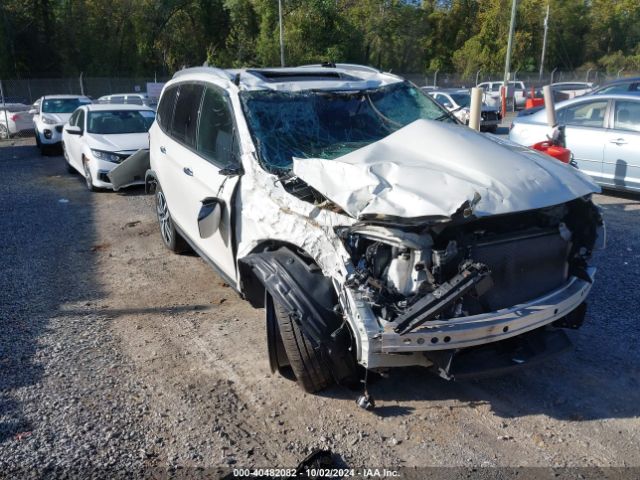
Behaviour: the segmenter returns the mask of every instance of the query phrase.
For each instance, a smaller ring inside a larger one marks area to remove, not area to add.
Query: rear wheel
[[[289,313],[277,301],[267,302],[267,309],[271,304],[279,329],[280,337],[291,369],[298,383],[305,391],[312,393],[322,390],[333,383],[333,379],[329,370],[323,361],[320,352],[314,349],[313,345],[302,330],[293,315]]]
[[[7,127],[4,125],[0,124],[0,139],[9,139],[10,136]]]
[[[157,185],[155,194],[156,204],[156,211],[160,229],[161,235],[163,242],[168,249],[175,253],[182,253],[188,250],[189,246],[182,236],[177,232],[169,211],[165,195],[159,185]]]
[[[72,174],[76,172],[75,168],[71,165],[68,153],[64,143],[62,145],[63,155],[65,160],[67,172]]]

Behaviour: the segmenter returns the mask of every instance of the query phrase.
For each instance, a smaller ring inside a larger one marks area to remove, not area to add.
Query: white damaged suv
[[[162,239],[169,249],[178,252],[191,247],[254,307],[264,308],[271,369],[294,374],[301,387],[310,392],[357,378],[362,367],[373,370],[412,365],[426,366],[449,380],[504,371],[540,360],[571,345],[564,330],[582,325],[595,271],[588,263],[594,249],[604,246],[604,226],[600,211],[590,197],[601,189],[582,173],[554,159],[496,137],[480,134],[462,125],[415,86],[394,75],[361,66],[340,64],[291,68],[227,70],[205,67],[182,70],[164,87],[150,135],[150,167],[146,173],[147,191],[154,192]]]

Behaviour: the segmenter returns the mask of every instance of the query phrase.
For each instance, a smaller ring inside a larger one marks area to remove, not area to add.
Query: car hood
[[[463,207],[472,209],[473,214],[477,217],[536,209],[562,203],[601,190],[591,179],[574,168],[555,159],[494,136],[481,134],[462,126],[426,120],[417,120],[379,141],[332,160],[315,158],[293,158],[293,173],[355,218],[360,219],[387,217],[448,219]]]
[[[43,112],[42,115],[49,118],[53,120],[58,124],[63,124],[67,122],[70,118],[72,114],[73,113],[49,113]]]
[[[147,132],[142,133],[122,134],[110,134],[106,135],[102,134],[88,134],[87,143],[90,148],[114,152],[129,151],[136,151],[140,149],[149,149],[149,137]]]

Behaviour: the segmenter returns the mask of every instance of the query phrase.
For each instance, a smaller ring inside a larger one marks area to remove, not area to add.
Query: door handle
[[[618,145],[623,145],[628,143],[623,139],[625,138],[617,138],[619,139],[610,140],[610,144],[611,143]]]
[[[161,153],[166,154],[166,148],[164,146],[160,146],[160,149]]]
[[[184,167],[183,170],[184,173],[189,176],[193,176],[193,172],[190,168],[186,167]]]

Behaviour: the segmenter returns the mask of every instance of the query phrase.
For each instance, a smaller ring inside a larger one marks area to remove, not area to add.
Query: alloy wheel
[[[156,194],[156,203],[158,220],[160,225],[161,232],[163,239],[167,245],[170,245],[172,241],[172,231],[171,218],[169,213],[167,204],[166,200],[162,191],[158,191]]]

